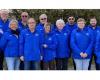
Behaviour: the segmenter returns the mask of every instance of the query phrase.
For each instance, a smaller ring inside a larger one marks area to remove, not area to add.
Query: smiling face
[[[40,23],[44,24],[47,23],[47,18],[46,14],[42,14],[42,16],[41,14],[39,18],[40,22]]]
[[[77,23],[79,28],[82,29],[85,27],[85,22],[83,21],[81,21]]]
[[[8,12],[6,11],[1,11],[1,12],[0,16],[1,14],[1,18],[4,22],[5,21],[8,19]]]
[[[77,20],[77,24],[80,29],[83,29],[85,26],[85,20],[82,18],[80,18]]]
[[[34,18],[30,18],[28,21],[28,25],[30,29],[35,29],[36,25],[36,20],[35,22]]]
[[[56,25],[58,29],[58,30],[62,30],[64,28],[65,24],[63,20],[61,19],[60,19],[56,21]]]
[[[71,15],[68,19],[69,24],[74,24],[75,20],[76,19],[72,16]]]
[[[46,24],[44,25],[45,33],[49,33],[51,29],[51,28],[50,24]]]
[[[16,30],[18,27],[16,22],[11,22],[10,27],[12,30]]]
[[[96,27],[97,21],[94,17],[93,19],[90,19],[90,24],[92,27]]]
[[[27,22],[28,18],[28,13],[26,12],[22,12],[21,17],[21,18],[23,22]]]

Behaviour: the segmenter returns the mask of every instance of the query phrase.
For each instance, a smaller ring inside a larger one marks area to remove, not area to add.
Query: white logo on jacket
[[[67,34],[68,33],[64,33],[65,37]]]
[[[40,35],[36,33],[35,36],[39,36]]]
[[[89,33],[86,33],[87,36],[89,36]]]
[[[29,34],[26,34],[27,37]]]
[[[48,40],[52,40],[51,36]]]

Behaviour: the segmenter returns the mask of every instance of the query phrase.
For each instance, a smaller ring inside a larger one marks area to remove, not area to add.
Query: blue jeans
[[[24,70],[40,70],[40,62],[32,61],[24,61]]]
[[[7,65],[8,70],[19,70],[20,59],[16,57],[5,57],[5,58]]]
[[[76,67],[76,70],[88,70],[90,59],[74,59]]]

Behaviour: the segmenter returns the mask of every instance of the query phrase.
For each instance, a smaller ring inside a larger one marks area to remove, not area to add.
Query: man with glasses
[[[66,23],[65,29],[66,29],[70,31],[70,35],[72,31],[77,28],[77,25],[75,21],[75,17],[73,15],[68,16],[68,19],[67,20],[69,21]],[[76,66],[75,66],[75,63],[73,59],[74,70],[76,70]],[[71,50],[70,51],[71,51]],[[72,53],[72,52],[71,52]]]
[[[75,17],[71,15],[68,17],[68,22],[66,23],[66,27],[71,33],[73,30],[73,29],[77,28],[77,24],[75,22]]]
[[[26,12],[22,12],[21,15],[21,20],[19,22],[19,30],[22,31],[22,30],[27,28],[28,27],[27,23],[28,17],[28,13]]]
[[[0,13],[0,18],[1,16],[0,23],[0,37],[2,37],[2,34],[7,31],[9,27],[7,26],[9,26],[9,22],[10,22],[8,18],[9,14],[8,10],[1,10]],[[0,50],[0,70],[3,70],[3,66],[4,54],[2,50]]]
[[[22,12],[21,15],[21,21],[20,19],[18,23],[19,27],[18,25],[20,32],[25,29],[28,28],[28,24],[27,23],[28,17],[29,17],[27,12]],[[22,61],[20,61],[20,68],[19,66],[20,70],[24,70],[24,62]]]
[[[44,24],[48,23],[47,22],[47,15],[45,14],[41,14],[39,17],[40,23],[37,25],[36,29],[41,35],[42,36],[44,32]],[[41,70],[43,70],[43,65],[42,56],[41,59]]]

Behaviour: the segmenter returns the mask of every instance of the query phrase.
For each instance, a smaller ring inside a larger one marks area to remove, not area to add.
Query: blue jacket
[[[28,27],[27,29],[23,30],[20,35],[19,40],[19,48],[20,56],[24,56],[24,60],[27,61],[40,61],[41,54],[40,51],[41,53],[42,41],[43,43],[42,39],[43,39],[37,31],[36,31],[32,33],[29,29]]]
[[[45,32],[44,36],[44,40],[43,44],[47,44],[48,47],[46,48],[43,47],[43,61],[47,62],[48,61],[54,60],[56,56],[56,52],[57,42],[55,35],[51,32],[47,34]]]
[[[96,28],[94,30],[93,27],[90,25],[87,27],[92,30],[93,34],[93,41],[94,39],[93,48],[94,48],[93,51],[94,52],[96,41],[97,34],[100,33],[100,26],[96,26]]]
[[[8,30],[9,28],[9,24],[10,20],[6,19],[8,20],[5,22],[1,19],[0,20],[0,29],[4,30],[2,31],[4,32]]]
[[[72,25],[71,25],[67,22],[65,26],[65,28],[69,30],[71,32],[75,29],[77,28],[77,24],[75,23]]]
[[[96,42],[95,49],[96,61],[96,63],[100,64],[100,31],[99,34],[97,34]]]
[[[23,25],[22,21],[21,23],[21,19],[18,23],[18,27],[20,31],[24,30],[24,29],[28,28],[28,25],[24,26],[26,25]]]
[[[91,58],[93,45],[93,36],[92,31],[87,28],[85,28],[82,30],[81,31],[78,27],[77,29],[73,30],[71,36],[70,47],[71,45],[72,51],[72,57],[76,59],[82,59],[82,57],[80,55],[81,52],[86,53],[89,55],[85,58],[88,59],[86,58]]]
[[[39,23],[36,27],[36,30],[41,33],[44,33],[44,24]],[[52,23],[51,25],[51,31],[55,30],[54,29],[54,25]]]
[[[5,32],[1,38],[0,43],[0,48],[4,50],[4,53],[5,57],[18,57],[19,55],[19,47],[18,49],[19,45],[18,46],[19,42],[18,35],[16,35],[12,34],[11,30],[7,30],[9,31]]]
[[[57,45],[57,49],[56,52],[57,50],[56,54],[56,58],[68,58],[70,54],[69,43],[69,33],[71,32],[67,31],[63,28],[62,31],[57,30],[55,31],[57,42],[58,43]]]

